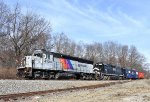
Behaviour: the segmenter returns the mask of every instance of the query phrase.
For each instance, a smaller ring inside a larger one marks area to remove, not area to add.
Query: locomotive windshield
[[[43,52],[40,50],[35,50],[33,54],[33,56],[36,56],[42,58],[43,56]]]
[[[104,68],[103,67],[103,64],[101,64],[97,63],[96,65],[95,63],[95,67],[99,68],[100,69]]]

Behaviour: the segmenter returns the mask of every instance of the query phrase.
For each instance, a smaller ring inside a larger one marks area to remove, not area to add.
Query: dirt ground
[[[111,86],[102,88],[90,89],[81,90],[75,91],[64,92],[56,93],[49,94],[45,96],[35,96],[31,98],[33,99],[29,101],[34,102],[150,102],[150,80],[149,80],[143,79],[145,80],[137,80],[130,82],[122,84],[118,84]]]

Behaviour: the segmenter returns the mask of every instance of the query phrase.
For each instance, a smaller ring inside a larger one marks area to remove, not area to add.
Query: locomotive
[[[22,59],[20,64],[17,68],[17,76],[20,77],[30,79],[34,79],[38,78],[43,79],[54,79],[71,78],[75,79],[92,80],[98,80],[123,79],[137,79],[138,77],[138,71],[133,70],[125,68],[121,68],[117,66],[114,66],[109,64],[105,64],[101,62],[93,64],[95,63],[92,61],[80,58],[62,54],[61,53],[49,52],[45,50],[35,50],[31,56],[26,56]],[[140,72],[140,77],[141,79],[144,78],[144,73]]]

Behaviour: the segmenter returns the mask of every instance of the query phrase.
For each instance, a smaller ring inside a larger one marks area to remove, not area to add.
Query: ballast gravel
[[[37,95],[25,100],[19,100],[16,102],[150,102],[150,79],[144,79],[142,80],[136,80],[126,83],[113,85],[111,86],[101,88],[89,89],[82,90],[68,91],[51,94],[48,94],[44,96],[39,96]]]
[[[114,81],[81,81],[77,80],[73,81],[67,80],[0,80],[0,95],[14,94],[19,93],[35,92],[38,91],[50,90],[59,89],[71,88],[84,86],[88,86],[93,85],[107,83],[112,82]]]

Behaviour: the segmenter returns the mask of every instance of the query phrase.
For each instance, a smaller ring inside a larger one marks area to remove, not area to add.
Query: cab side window
[[[43,54],[43,58],[47,59],[46,58],[46,54]]]
[[[53,60],[53,55],[49,55],[50,58],[49,58],[52,62]]]
[[[43,57],[41,53],[38,53],[33,55],[41,58]]]

